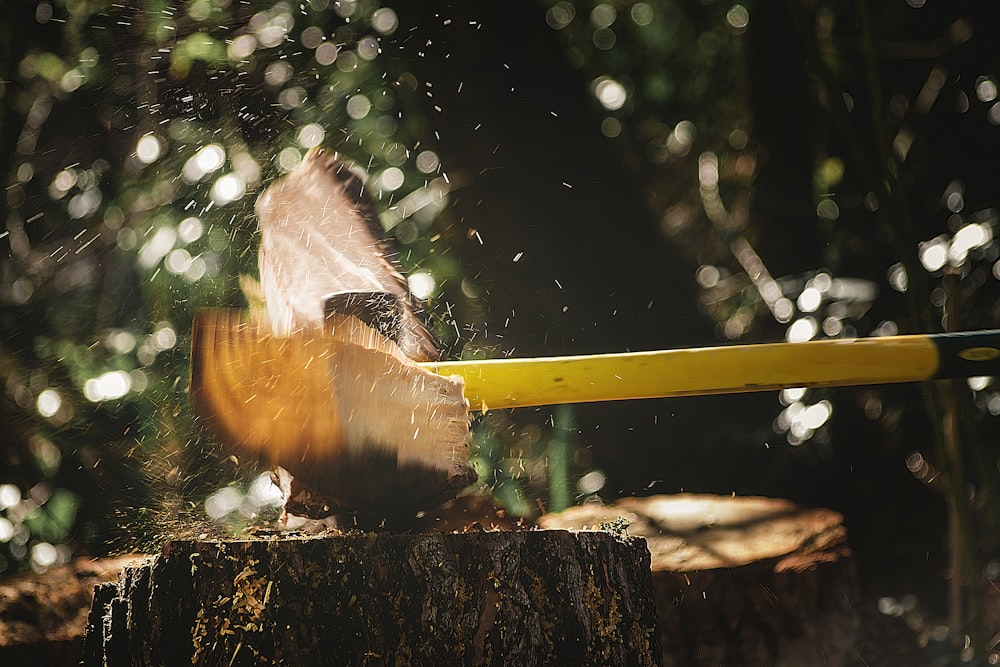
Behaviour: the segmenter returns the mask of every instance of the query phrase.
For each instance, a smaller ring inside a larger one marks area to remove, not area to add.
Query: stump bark
[[[119,582],[98,587],[85,642],[85,665],[219,664],[457,665],[654,665],[660,656],[647,548],[643,540],[597,532],[539,531],[494,531],[469,533],[372,534],[366,533],[217,541],[174,541],[150,561],[125,569]]]
[[[860,593],[841,515],[830,510],[801,508],[787,501],[765,498],[680,494],[623,499],[613,506],[586,505],[539,518],[539,525],[546,528],[608,527],[645,537],[650,549],[664,667],[695,667],[725,665],[729,667],[770,667],[810,665],[854,665],[854,646],[858,634]]]

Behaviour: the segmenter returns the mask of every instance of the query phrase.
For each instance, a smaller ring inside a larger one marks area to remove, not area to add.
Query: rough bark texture
[[[403,535],[361,533],[328,536],[222,541],[177,541],[168,544],[161,555],[123,571],[120,582],[98,587],[85,642],[85,665],[133,665],[170,664],[507,665],[556,664],[577,665],[653,665],[660,656],[647,549],[643,540],[600,532],[534,531],[496,531],[458,534],[427,533]]]
[[[857,664],[855,645],[859,631],[860,593],[840,514],[829,510],[801,508],[779,499],[680,494],[624,499],[612,506],[583,506],[540,518],[539,525],[548,528],[616,527],[646,538],[650,549],[664,667],[765,667],[820,665],[835,667]]]

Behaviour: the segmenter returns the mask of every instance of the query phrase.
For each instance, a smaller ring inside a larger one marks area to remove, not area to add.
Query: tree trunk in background
[[[823,256],[824,240],[821,236],[814,203],[813,183],[816,158],[813,144],[817,130],[816,115],[824,113],[813,101],[804,64],[806,57],[800,45],[785,3],[762,3],[754,8],[754,28],[746,33],[750,102],[754,110],[753,135],[759,147],[755,154],[758,165],[754,181],[751,227],[757,240],[756,248],[774,277],[792,276],[822,267],[831,259]],[[765,322],[765,327],[772,327],[774,322]]]
[[[398,62],[417,77],[417,92],[438,139],[435,147],[452,182],[451,207],[461,229],[451,241],[468,274],[489,291],[490,319],[486,340],[522,355],[583,353],[691,345],[714,340],[710,323],[697,311],[695,272],[661,235],[659,223],[643,203],[640,187],[620,154],[600,132],[598,106],[582,74],[569,68],[557,38],[545,22],[544,8],[528,3],[454,3],[438,1],[394,4],[402,28],[384,47],[390,64]]]
[[[646,542],[601,532],[531,531],[496,531],[471,533],[390,535],[358,533],[319,537],[281,537],[273,539],[170,542],[160,556],[124,571],[120,583],[98,587],[85,645],[85,665],[196,664],[384,665],[407,664],[527,665],[532,664],[601,665],[653,665],[660,656]]]
[[[859,627],[860,594],[840,514],[824,509],[803,509],[781,499],[681,494],[624,499],[611,506],[584,505],[538,520],[545,528],[581,528],[585,526],[618,525],[633,535],[645,536],[650,549],[664,667],[748,667],[816,665],[835,667],[854,665]]]

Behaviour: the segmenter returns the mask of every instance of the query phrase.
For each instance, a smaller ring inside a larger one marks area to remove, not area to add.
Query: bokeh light
[[[235,172],[231,172],[220,177],[214,184],[211,191],[211,198],[216,204],[223,205],[232,202],[241,198],[246,192],[247,183],[241,174]]]
[[[4,517],[0,517],[0,543],[7,543],[12,539],[15,533],[14,525],[11,521]]]
[[[731,28],[738,32],[742,32],[746,30],[750,21],[750,17],[748,9],[744,6],[740,4],[734,4],[728,11],[726,15],[726,19]]]
[[[603,119],[600,126],[602,134],[606,137],[611,138],[618,137],[621,133],[623,128],[621,122],[617,118],[609,116]]]
[[[786,340],[791,343],[808,341],[814,338],[818,332],[818,326],[816,320],[811,317],[804,317],[796,320],[789,326],[786,332]]]
[[[176,232],[178,239],[185,243],[192,243],[198,240],[202,235],[204,230],[204,226],[201,220],[197,217],[190,216],[184,219],[178,224]]]
[[[572,23],[576,15],[576,8],[574,4],[570,2],[558,2],[548,9],[545,16],[547,25],[553,29],[558,30],[564,29]]]
[[[429,150],[425,150],[418,153],[415,160],[415,165],[419,171],[425,174],[433,173],[438,170],[440,163],[437,154],[433,151]]]
[[[369,113],[372,107],[370,100],[364,94],[358,94],[351,97],[348,101],[346,107],[346,111],[349,117],[354,120],[359,120],[365,118]]]
[[[408,277],[408,283],[411,294],[416,298],[420,300],[426,300],[430,298],[436,287],[436,281],[430,273],[423,271],[411,273]]]
[[[695,278],[698,283],[702,288],[707,289],[714,287],[719,283],[721,276],[719,269],[715,266],[709,265],[703,265],[696,270]]]
[[[62,404],[62,399],[59,393],[55,389],[47,388],[40,393],[36,401],[36,406],[40,415],[47,418],[51,418],[57,414]]]
[[[22,497],[21,491],[16,485],[9,483],[4,483],[0,485],[0,510],[4,510],[13,507],[22,501]]]
[[[323,141],[325,137],[325,131],[319,124],[311,123],[300,128],[297,136],[297,140],[300,145],[305,148],[311,148],[319,146]]]
[[[272,87],[279,87],[289,81],[294,73],[292,66],[284,60],[280,60],[268,64],[264,72],[264,78],[266,83]]]
[[[921,263],[927,271],[934,272],[939,270],[948,262],[948,245],[945,237],[939,237],[929,242],[920,244],[918,255]]]
[[[397,167],[389,167],[380,174],[379,179],[380,186],[387,191],[394,191],[398,189],[403,185],[405,176],[402,170]]]
[[[227,48],[227,56],[232,61],[241,61],[247,58],[253,54],[257,47],[257,42],[252,34],[243,34],[235,37]]]
[[[782,297],[774,302],[772,310],[776,320],[780,323],[786,323],[790,321],[795,311],[792,301],[786,298]]]
[[[375,59],[381,51],[377,40],[369,35],[359,40],[356,51],[360,58],[367,61],[371,61]]]
[[[806,404],[802,399],[805,393],[797,399],[791,400],[794,394],[786,395],[783,391],[782,396],[782,403],[788,405],[779,414],[775,420],[775,431],[785,433],[789,444],[796,446],[800,445],[812,438],[816,431],[823,427],[833,415],[833,404],[828,400],[821,400],[813,404]]]
[[[303,46],[309,49],[315,49],[324,41],[325,37],[323,31],[320,27],[313,25],[314,26],[309,26],[302,31],[300,39]]]
[[[901,293],[905,293],[908,287],[908,278],[905,267],[902,263],[896,263],[887,270],[887,281],[893,289]]]
[[[40,542],[33,545],[31,551],[31,559],[33,567],[37,570],[44,570],[56,564],[60,558],[56,547],[47,542]]]
[[[190,254],[186,249],[179,248],[169,252],[164,261],[164,267],[171,273],[177,275],[183,274],[190,269],[192,262],[192,258]]]
[[[200,149],[190,158],[186,161],[182,169],[182,175],[187,182],[192,183],[199,181],[207,175],[221,168],[225,162],[226,155],[225,151],[221,145],[212,143],[205,146]]]
[[[284,498],[280,490],[274,483],[270,473],[262,473],[254,478],[245,491],[235,484],[226,486],[215,491],[205,498],[204,505],[206,514],[214,520],[221,522],[235,514],[244,518],[253,518],[264,509],[280,507],[284,502]]]
[[[784,389],[779,392],[781,402],[786,406],[803,399],[807,392],[806,387],[790,387]]]
[[[991,102],[997,98],[998,92],[997,84],[990,76],[982,76],[977,79],[975,86],[975,91],[977,99],[982,102]]]
[[[317,63],[321,65],[326,66],[333,64],[336,60],[338,56],[339,50],[337,46],[331,42],[325,42],[317,46],[314,57]]]
[[[163,225],[158,227],[146,243],[141,248],[138,255],[137,262],[141,268],[149,269],[156,265],[173,248],[177,238],[177,234],[174,228],[168,225]]]
[[[808,287],[798,296],[797,304],[800,311],[804,313],[812,313],[819,309],[823,297],[821,292],[816,287]]]
[[[838,205],[832,198],[824,198],[819,201],[816,208],[816,214],[821,219],[829,221],[834,221],[840,216],[840,210]]]
[[[598,493],[606,485],[606,476],[602,471],[596,470],[592,470],[581,476],[577,483],[578,492],[583,495],[589,495]]]
[[[393,9],[386,7],[382,7],[373,12],[371,19],[372,26],[381,34],[386,35],[390,35],[394,33],[398,26],[398,17]]]
[[[992,243],[992,230],[989,225],[978,223],[966,224],[958,230],[952,239],[948,249],[948,261],[954,266],[959,266],[963,264],[972,250],[986,246]]]
[[[297,150],[293,148],[286,148],[279,152],[276,161],[282,172],[289,172],[293,170],[301,163],[302,157],[301,153]]]
[[[128,393],[131,387],[131,377],[126,371],[109,371],[97,377],[87,380],[83,388],[84,395],[90,402],[97,402],[122,398]]]
[[[130,331],[121,329],[111,330],[106,334],[105,341],[106,346],[113,354],[126,354],[131,352],[136,346],[136,338]]]
[[[177,336],[172,326],[165,323],[159,323],[150,338],[151,343],[157,351],[164,351],[173,348],[177,342]]]
[[[136,148],[136,155],[139,160],[145,164],[149,164],[157,160],[160,156],[162,152],[162,146],[160,141],[154,134],[146,134],[141,137],[137,143]]]
[[[620,83],[608,77],[602,77],[595,82],[594,87],[594,93],[601,105],[606,109],[610,111],[621,109],[624,105],[627,99],[627,93],[625,87]]]
[[[598,4],[591,10],[590,17],[590,21],[593,26],[598,29],[607,28],[613,24],[617,17],[617,12],[613,5],[608,3],[603,2]]]
[[[634,23],[639,26],[649,26],[653,21],[655,13],[652,6],[646,2],[636,2],[630,9],[630,16]]]
[[[282,43],[294,26],[294,20],[289,8],[284,2],[277,2],[270,10],[257,13],[250,21],[249,26],[253,31],[257,41],[265,48],[272,48]]]
[[[975,376],[967,379],[967,383],[970,389],[974,391],[982,391],[988,388],[992,383],[992,377],[988,376]]]

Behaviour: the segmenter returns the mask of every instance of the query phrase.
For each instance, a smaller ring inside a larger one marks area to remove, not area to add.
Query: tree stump
[[[539,525],[546,528],[616,527],[646,538],[650,550],[664,667],[713,666],[745,666],[853,665],[854,645],[858,632],[858,585],[840,514],[826,509],[805,509],[780,499],[682,494],[623,499],[613,506],[587,505],[540,518]]]
[[[98,586],[84,648],[86,665],[217,665],[281,664],[296,665],[519,665],[542,664],[591,665],[654,665],[660,656],[648,552],[644,540],[598,532],[556,531],[390,534],[356,533],[316,536],[283,536],[267,539],[173,541],[158,556],[123,571],[120,583]]]

